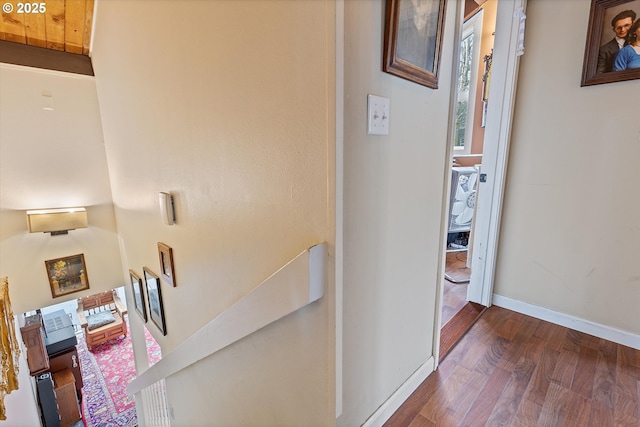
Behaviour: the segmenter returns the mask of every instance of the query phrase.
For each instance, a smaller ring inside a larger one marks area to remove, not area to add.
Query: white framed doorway
[[[497,255],[500,223],[507,168],[509,147],[517,82],[519,59],[523,52],[523,36],[526,6],[526,0],[503,0],[498,2],[491,76],[491,84],[489,90],[482,162],[478,187],[476,213],[471,265],[471,276],[467,296],[468,300],[489,307],[492,303],[493,288]]]
[[[492,304],[493,286],[498,249],[500,220],[506,176],[511,128],[517,81],[519,57],[522,53],[522,42],[526,0],[500,0],[497,4],[495,24],[490,84],[487,92],[488,96],[480,170],[475,201],[474,223],[467,249],[470,260],[471,273],[467,287],[467,301],[488,307]],[[451,108],[449,151],[453,159],[456,131],[456,107]],[[435,344],[435,359],[440,360],[440,345],[443,326],[439,319],[436,323]],[[443,212],[443,241],[448,242],[448,222],[453,202],[449,200],[449,205]],[[459,8],[459,18],[456,45],[461,50],[460,43],[464,35],[462,22],[465,14]],[[437,315],[442,317],[445,274],[442,273]],[[453,87],[451,94],[451,102],[454,107],[458,99],[457,88]],[[446,194],[450,194],[453,183],[449,182]],[[451,178],[453,164],[448,167]],[[456,54],[454,57],[457,62],[460,57]],[[443,247],[443,259],[447,255]]]

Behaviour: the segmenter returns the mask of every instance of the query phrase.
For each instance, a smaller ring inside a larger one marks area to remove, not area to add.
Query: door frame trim
[[[487,180],[479,183],[472,255],[470,283],[468,287],[467,300],[491,307],[495,276],[500,226],[508,162],[508,155],[516,94],[519,61],[521,54],[518,49],[521,36],[521,25],[525,21],[520,19],[526,10],[526,0],[499,1],[497,10],[494,49],[486,126],[485,131],[481,173],[486,174]]]

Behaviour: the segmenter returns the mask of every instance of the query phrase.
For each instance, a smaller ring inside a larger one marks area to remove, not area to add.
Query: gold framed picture
[[[89,283],[87,275],[87,271],[83,254],[69,256],[45,261],[45,265],[53,298],[89,289]]]

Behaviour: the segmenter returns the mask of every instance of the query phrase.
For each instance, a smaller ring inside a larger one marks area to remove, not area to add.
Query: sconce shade
[[[55,209],[33,210],[27,211],[28,228],[31,233],[42,232],[52,232],[52,233],[88,227],[86,208],[81,207],[79,208],[67,208]]]

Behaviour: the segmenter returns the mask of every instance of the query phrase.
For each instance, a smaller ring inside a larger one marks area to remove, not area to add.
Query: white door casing
[[[498,249],[498,244],[503,197],[506,178],[509,146],[517,82],[519,58],[523,51],[522,47],[524,26],[524,15],[526,8],[526,0],[503,0],[498,3],[496,22],[494,52],[492,65],[491,78],[481,173],[485,177],[479,184],[477,196],[477,208],[472,252],[471,275],[467,296],[468,300],[488,307],[492,304],[493,286]]]

